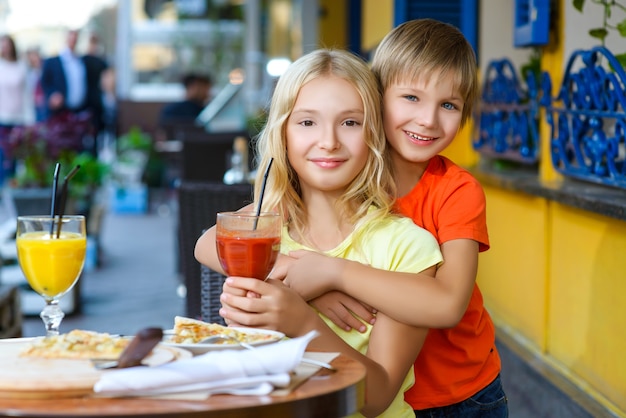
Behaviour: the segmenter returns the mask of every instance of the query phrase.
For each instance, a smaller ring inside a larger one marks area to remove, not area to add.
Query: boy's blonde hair
[[[402,23],[386,35],[377,48],[372,63],[372,70],[378,77],[384,92],[391,85],[398,82],[408,82],[421,79],[428,79],[435,75],[440,77],[452,76],[455,81],[455,86],[464,99],[462,114],[461,127],[471,117],[474,103],[479,93],[476,58],[472,47],[462,33],[455,27],[449,24],[432,19],[417,19]]]
[[[266,124],[258,139],[257,149],[260,159],[255,186],[255,201],[258,202],[264,174],[272,157],[273,161],[269,174],[263,202],[263,210],[278,210],[302,238],[308,215],[302,199],[298,175],[287,159],[286,126],[301,88],[307,83],[317,78],[330,75],[343,79],[353,86],[362,99],[364,111],[363,129],[365,142],[370,150],[365,167],[349,185],[347,190],[338,202],[339,210],[354,223],[366,216],[386,216],[392,207],[395,188],[391,173],[385,166],[388,162],[385,150],[386,144],[382,123],[381,94],[377,80],[364,61],[348,51],[321,49],[312,52],[296,60],[279,79],[272,98]],[[379,208],[368,215],[369,206]]]

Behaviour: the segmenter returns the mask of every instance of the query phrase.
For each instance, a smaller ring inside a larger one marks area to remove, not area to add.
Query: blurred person
[[[42,86],[45,96],[49,117],[64,111],[76,113],[86,109],[87,87],[86,69],[82,58],[77,55],[76,50],[76,45],[78,40],[79,34],[77,30],[69,30],[67,34],[65,47],[58,54],[43,61],[41,81]]]
[[[27,71],[27,67],[24,62],[18,60],[17,50],[13,38],[9,35],[3,35],[0,39],[0,126],[6,130],[23,125],[25,121],[24,118]]]
[[[102,78],[105,71],[109,66],[105,59],[102,45],[99,36],[95,33],[90,33],[88,42],[87,53],[82,57],[85,66],[86,74],[86,106],[92,114],[96,138],[103,131],[105,122],[104,119],[104,108],[102,82]]]
[[[44,60],[42,70],[41,83],[46,99],[48,118],[53,118],[57,116],[69,113],[78,114],[86,111],[90,112],[93,128],[91,141],[85,144],[85,148],[95,155],[97,151],[97,135],[102,125],[102,95],[100,85],[100,79],[102,72],[107,66],[102,58],[90,55],[79,56],[76,50],[79,34],[78,30],[68,30],[65,46],[58,55]]]
[[[26,58],[28,67],[26,83],[28,95],[28,100],[32,101],[30,107],[34,113],[32,119],[36,122],[41,122],[45,120],[47,116],[47,109],[45,97],[41,84],[42,58],[39,49],[35,47],[31,47],[26,52]]]
[[[107,67],[102,74],[100,84],[102,92],[103,114],[102,119],[104,132],[109,133],[116,137],[117,131],[117,106],[115,71],[114,67]]]
[[[192,73],[188,73],[183,77],[182,82],[185,89],[185,95],[184,100],[168,104],[164,106],[160,113],[159,122],[160,127],[179,123],[187,123],[192,124],[205,107],[209,98],[209,93],[212,86],[211,76]]]
[[[2,151],[0,161],[2,161],[2,166],[0,172],[0,182],[3,182],[6,177],[12,175],[15,169],[15,162],[4,158],[4,146],[12,130],[25,124],[26,104],[26,89],[27,67],[24,63],[19,60],[16,46],[13,38],[9,35],[3,35],[0,39],[0,145],[2,145]]]

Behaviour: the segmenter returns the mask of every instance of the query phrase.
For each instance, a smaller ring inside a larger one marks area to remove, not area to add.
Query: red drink
[[[277,258],[280,247],[280,237],[246,237],[217,235],[216,238],[218,256],[221,265],[228,275],[233,276],[253,277],[262,280],[266,279],[273,267]]]

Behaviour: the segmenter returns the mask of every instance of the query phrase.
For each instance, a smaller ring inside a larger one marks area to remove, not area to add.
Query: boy
[[[440,244],[444,260],[435,277],[378,270],[358,263],[328,258],[309,252],[291,253],[298,260],[279,265],[271,275],[275,278],[284,276],[286,283],[342,327],[363,330],[363,324],[349,313],[350,310],[371,324],[376,318],[347,294],[401,322],[432,328],[415,363],[415,384],[404,397],[414,408],[417,417],[508,417],[507,401],[499,378],[500,360],[495,344],[495,329],[476,283],[478,253],[489,248],[485,209],[485,196],[480,184],[465,170],[439,154],[453,141],[458,131],[469,119],[479,90],[476,61],[472,48],[459,30],[450,25],[430,19],[421,19],[403,23],[388,34],[378,47],[371,66],[383,88],[384,127],[392,162],[392,170],[397,187],[397,209],[433,234]],[[310,271],[315,271],[314,281]]]

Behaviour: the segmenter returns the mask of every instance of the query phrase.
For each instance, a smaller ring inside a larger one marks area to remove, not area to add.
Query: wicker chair
[[[17,286],[8,286],[0,286],[0,339],[20,337],[22,336],[22,315],[20,294]]]
[[[204,230],[214,225],[216,221],[216,213],[222,211],[236,210],[253,201],[253,187],[249,184],[226,185],[218,182],[202,182],[182,181],[178,191],[179,207],[179,250],[180,264],[187,291],[186,308],[187,316],[204,320],[210,322],[221,322],[218,312],[220,306],[219,302],[224,276],[205,267],[201,272],[201,264],[194,258],[194,248],[197,240]]]

